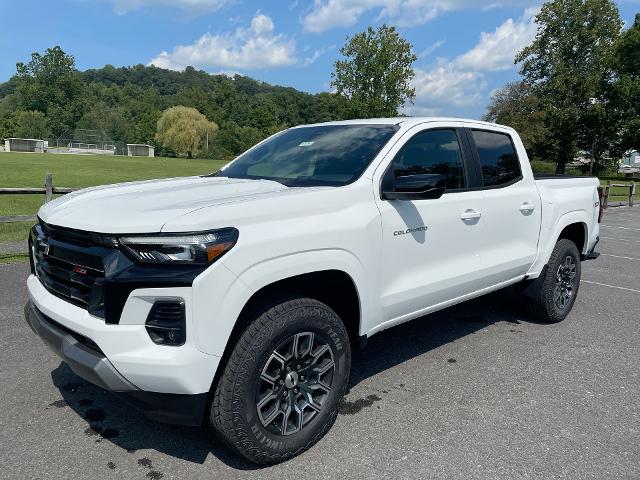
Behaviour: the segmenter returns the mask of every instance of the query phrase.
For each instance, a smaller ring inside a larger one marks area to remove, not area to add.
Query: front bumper
[[[65,327],[39,311],[32,301],[28,301],[24,310],[26,321],[34,332],[80,377],[91,383],[115,393],[122,400],[136,408],[153,420],[171,424],[197,426],[202,424],[208,396],[206,392],[198,394],[177,394],[150,392],[141,390],[131,383],[120,373],[92,340]]]
[[[140,390],[124,378],[115,368],[93,341],[84,336],[70,330],[57,323],[39,311],[30,300],[25,306],[24,312],[26,321],[34,332],[43,340],[45,344],[67,363],[73,372],[89,382],[108,390],[119,392],[135,391]]]

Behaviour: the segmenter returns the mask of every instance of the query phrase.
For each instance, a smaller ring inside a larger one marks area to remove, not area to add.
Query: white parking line
[[[601,225],[601,229],[602,227],[611,228],[616,228],[625,230],[640,231],[640,229],[636,228],[625,227],[621,226],[607,225],[602,224],[604,225]]]
[[[640,261],[640,258],[636,258],[624,256],[609,254],[601,253],[601,256],[605,256],[619,258],[623,259],[630,260]]]
[[[635,240],[623,239],[611,237],[601,237],[601,239],[613,240],[616,241],[627,242],[636,243],[640,243],[640,240]]]
[[[581,280],[581,283],[585,283],[590,284],[607,287],[622,290],[628,291],[636,293],[640,293],[640,290],[633,289],[625,287],[623,287],[612,285],[596,282],[585,280]]]

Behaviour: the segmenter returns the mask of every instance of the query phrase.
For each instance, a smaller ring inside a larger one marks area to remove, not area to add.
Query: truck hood
[[[217,205],[241,202],[280,194],[292,189],[273,181],[261,180],[232,179],[221,177],[184,177],[169,179],[134,182],[89,188],[62,196],[42,207],[38,214],[43,221],[50,224],[81,230],[103,233],[148,233],[159,232],[166,223],[200,209]]]

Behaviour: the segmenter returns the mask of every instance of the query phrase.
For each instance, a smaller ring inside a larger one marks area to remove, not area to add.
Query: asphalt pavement
[[[515,298],[506,293],[496,293],[372,336],[367,349],[353,358],[352,387],[340,409],[338,420],[327,436],[306,453],[290,461],[272,467],[257,467],[238,458],[204,429],[167,426],[152,422],[122,403],[111,394],[80,379],[35,337],[22,318],[26,298],[27,263],[0,266],[0,476],[9,479],[234,479],[433,478],[460,479],[639,479],[640,471],[640,207],[609,209],[601,232],[600,259],[583,263],[583,280],[573,312],[562,324],[544,325],[530,319]]]

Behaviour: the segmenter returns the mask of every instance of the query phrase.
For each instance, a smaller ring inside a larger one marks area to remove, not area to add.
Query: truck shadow
[[[152,463],[143,451],[152,450],[186,461],[203,464],[210,453],[233,469],[250,470],[262,468],[240,458],[213,436],[207,429],[201,428],[172,426],[153,422],[119,400],[116,396],[77,377],[64,362],[51,372],[52,381],[61,393],[63,400],[51,404],[57,407],[69,407],[87,422],[84,435],[97,444],[108,441],[137,457],[137,463],[152,470]],[[352,363],[351,387],[370,377],[446,344],[472,334],[498,322],[520,323],[523,318],[509,293],[498,292],[412,321],[380,333],[372,337],[365,351],[354,352]]]

